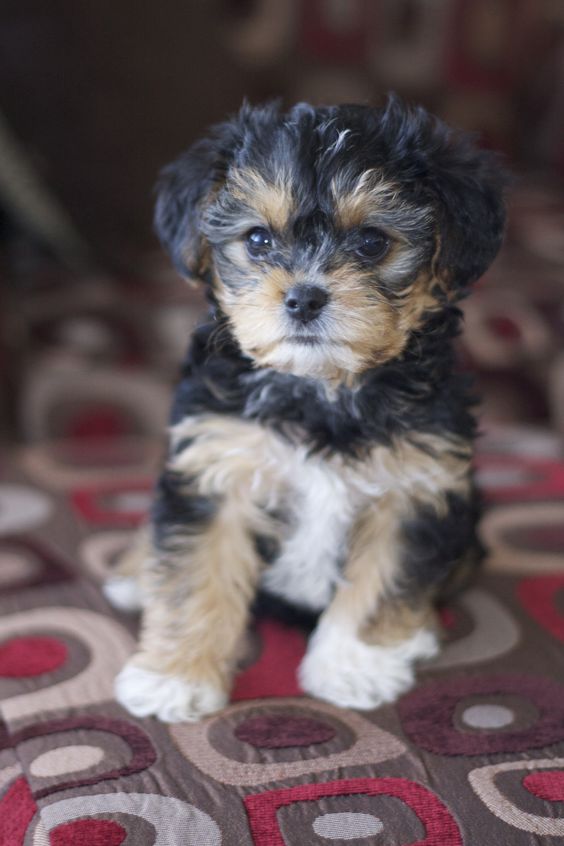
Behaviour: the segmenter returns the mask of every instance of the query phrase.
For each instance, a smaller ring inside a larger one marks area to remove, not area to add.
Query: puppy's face
[[[233,170],[204,213],[203,230],[211,248],[211,264],[214,290],[243,350],[259,364],[296,374],[326,376],[358,372],[398,355],[426,311],[437,307],[432,266],[435,226],[432,207],[413,202],[382,168],[359,170],[346,161],[346,136],[343,140],[342,166],[325,175],[316,166],[323,157],[305,162],[299,159],[299,146],[274,151],[268,163],[244,165]]]
[[[465,142],[454,143],[448,130],[423,112],[411,113],[394,100],[384,111],[352,106],[317,109],[301,105],[285,116],[272,107],[243,110],[236,120],[215,130],[215,136],[199,144],[167,172],[157,208],[157,228],[183,272],[206,276],[243,352],[258,364],[298,375],[345,380],[400,355],[414,333],[420,330],[429,316],[444,307],[493,258],[501,237],[502,217],[499,188],[485,155],[472,150]],[[457,190],[459,207],[448,217]]]

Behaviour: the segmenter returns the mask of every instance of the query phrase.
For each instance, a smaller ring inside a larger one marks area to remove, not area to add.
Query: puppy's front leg
[[[432,606],[433,589],[466,554],[474,536],[470,504],[462,496],[450,501],[446,494],[437,498],[435,509],[426,502],[417,519],[422,520],[420,536],[409,538],[406,528],[416,512],[416,505],[404,496],[389,493],[366,510],[354,530],[343,584],[339,587],[331,604],[321,617],[300,669],[300,679],[303,689],[315,696],[343,707],[369,709],[394,700],[413,685],[415,662],[434,656],[438,650],[435,615]],[[459,524],[458,533],[453,532],[453,516]],[[423,576],[422,583],[417,584],[418,576]],[[406,570],[413,569],[408,580]]]
[[[166,722],[193,720],[221,708],[227,702],[233,670],[248,620],[249,607],[253,598],[261,565],[248,526],[249,504],[233,489],[215,503],[197,495],[175,493],[164,499],[168,512],[158,521],[166,536],[161,549],[142,577],[145,602],[139,651],[124,668],[116,680],[116,697],[123,706],[136,716],[154,715]],[[190,513],[189,530],[183,510]],[[165,478],[167,485],[175,484],[173,477]]]

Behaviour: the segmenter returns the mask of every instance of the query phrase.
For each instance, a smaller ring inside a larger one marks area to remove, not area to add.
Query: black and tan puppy
[[[436,654],[433,601],[459,568],[479,558],[470,466],[474,425],[466,380],[455,372],[452,346],[461,319],[456,303],[496,256],[503,233],[502,177],[494,159],[421,109],[409,109],[392,97],[383,109],[354,106],[314,108],[303,103],[283,114],[276,105],[243,109],[165,170],[159,183],[156,230],[181,274],[204,281],[212,306],[210,322],[195,331],[173,407],[168,458],[157,489],[151,527],[125,561],[120,575],[108,584],[108,594],[123,605],[140,596],[144,614],[139,650],[117,678],[117,699],[136,716],[153,714],[166,721],[194,720],[225,705],[254,599],[259,591],[320,615],[299,674],[304,691],[339,705],[367,709],[395,699],[413,683],[415,662]]]

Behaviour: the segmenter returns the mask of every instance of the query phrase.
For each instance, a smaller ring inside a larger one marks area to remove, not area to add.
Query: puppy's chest
[[[219,415],[204,415],[184,419],[172,429],[173,456],[169,466],[186,477],[199,495],[230,505],[253,533],[273,536],[278,542],[278,553],[264,571],[263,587],[289,601],[321,610],[328,602],[342,577],[342,570],[355,521],[370,502],[378,501],[391,490],[406,501],[417,491],[429,491],[452,484],[451,471],[442,460],[431,458],[428,451],[400,441],[389,447],[376,445],[361,459],[350,459],[339,453],[311,454],[308,443],[283,437],[270,427],[253,421]]]
[[[298,457],[289,466],[285,481],[280,490],[281,504],[285,518],[279,536],[281,542],[278,554],[265,570],[262,582],[264,588],[288,601],[319,610],[326,606],[342,576],[342,567],[346,558],[350,530],[366,496],[352,486],[343,471],[320,459]]]
[[[290,601],[320,609],[327,604],[339,579],[351,528],[357,515],[368,498],[384,491],[385,485],[371,467],[361,463],[347,461],[338,454],[311,454],[308,443],[283,437],[268,426],[238,418],[214,415],[185,418],[173,428],[171,468],[189,479],[199,495],[233,505],[251,532],[270,540],[275,539],[276,554],[264,570],[264,587]]]

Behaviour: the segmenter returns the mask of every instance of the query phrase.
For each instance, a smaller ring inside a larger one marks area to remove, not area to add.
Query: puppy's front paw
[[[326,700],[338,706],[368,710],[394,701],[414,684],[414,664],[416,660],[433,657],[438,651],[437,640],[433,632],[421,629],[404,642],[391,646],[376,646],[367,644],[348,633],[339,632],[337,627],[321,626],[314,636],[299,671],[300,682],[304,691],[318,698]]]
[[[224,691],[218,689],[205,682],[192,681],[176,676],[167,675],[144,669],[128,662],[115,680],[115,692],[117,701],[134,716],[145,717],[153,715],[162,721],[169,723],[198,720],[204,716],[219,710],[227,704],[228,698]]]

